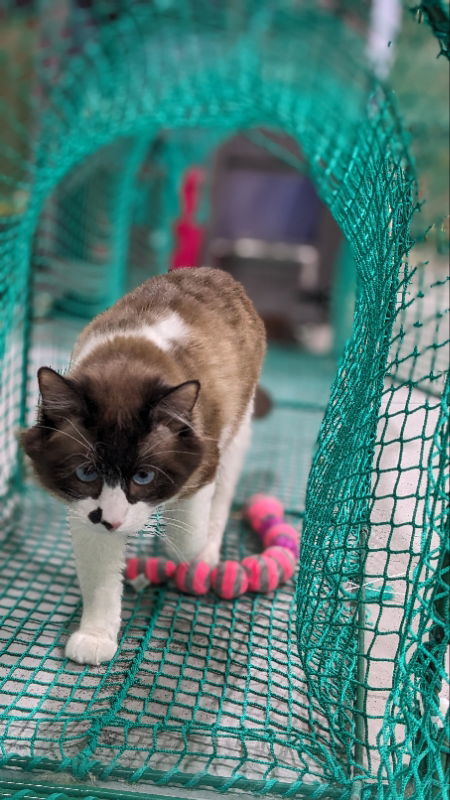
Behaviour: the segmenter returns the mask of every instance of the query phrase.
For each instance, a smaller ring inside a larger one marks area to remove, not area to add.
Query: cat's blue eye
[[[98,472],[91,467],[78,466],[75,471],[75,474],[78,479],[83,482],[91,482],[95,481],[98,477]]]
[[[132,481],[138,485],[145,485],[149,484],[153,481],[155,474],[153,471],[139,470],[132,476]]]

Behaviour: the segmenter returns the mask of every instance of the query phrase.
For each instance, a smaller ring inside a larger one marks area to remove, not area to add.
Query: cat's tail
[[[253,416],[256,418],[261,418],[266,416],[271,410],[273,406],[273,402],[268,392],[259,385],[256,390],[254,407]]]

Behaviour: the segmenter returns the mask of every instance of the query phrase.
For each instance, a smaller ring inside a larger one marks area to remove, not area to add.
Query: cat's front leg
[[[172,501],[166,505],[164,513],[165,532],[164,541],[164,549],[169,558],[179,563],[197,560],[201,555],[207,545],[210,517],[211,504],[215,489],[215,483],[213,482],[201,488],[191,497]]]
[[[79,629],[72,633],[66,645],[65,652],[67,657],[79,663],[97,665],[110,660],[116,652],[121,619],[122,576],[125,560],[126,537],[122,534],[96,531],[86,525],[76,517],[71,517],[70,523],[77,573],[83,601],[83,610]]]
[[[228,519],[234,493],[240,474],[246,451],[250,442],[251,424],[251,417],[253,406],[252,398],[236,433],[229,443],[224,447],[220,457],[218,468],[215,479],[215,489],[212,497],[207,540],[204,547],[199,555],[200,559],[213,566],[218,564],[223,536]]]

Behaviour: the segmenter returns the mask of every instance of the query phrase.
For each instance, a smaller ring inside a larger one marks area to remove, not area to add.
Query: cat
[[[112,658],[116,650],[121,618],[122,575],[127,535],[143,528],[157,507],[163,506],[165,522],[164,542],[169,556],[176,561],[203,560],[212,566],[217,563],[230,505],[249,440],[252,409],[265,350],[265,328],[242,286],[223,270],[201,267],[177,270],[148,280],[91,321],[78,337],[67,374],[61,375],[48,366],[38,369],[40,396],[37,423],[22,434],[21,443],[41,484],[68,504],[70,528],[83,604],[80,626],[68,639],[65,653],[73,661],[97,665]]]

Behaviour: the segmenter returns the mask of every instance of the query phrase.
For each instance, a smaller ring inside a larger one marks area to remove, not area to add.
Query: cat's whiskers
[[[167,537],[165,541],[166,541],[166,548],[177,556],[180,562],[186,561],[185,557],[183,552],[174,541]]]
[[[171,410],[167,407],[166,405],[164,409],[167,417],[174,420],[179,422],[186,428],[190,429],[193,433],[197,434],[197,433],[191,422],[184,417]]]
[[[161,468],[149,463],[143,463],[140,465],[140,469],[147,469],[152,471],[155,470],[163,474],[171,483],[175,483],[175,481],[162,469]]]
[[[87,451],[93,451],[92,445],[86,445],[84,442],[70,434],[65,431],[61,430],[61,429],[39,423],[35,426],[37,427],[50,430],[56,432],[73,440],[74,441]]]
[[[68,461],[72,459],[79,458],[86,458],[86,453],[84,452],[73,452],[75,453],[70,453],[65,457],[61,459],[61,463],[63,464]],[[87,460],[80,463],[77,460],[77,466],[84,466],[90,463],[91,462],[86,459]]]
[[[189,485],[188,483],[190,492],[192,492],[202,488],[204,488],[205,485],[203,481],[199,481],[201,482],[193,484],[189,483]]]
[[[93,524],[89,522],[87,515],[76,510],[75,508],[71,507],[69,513],[69,518],[74,518],[78,519],[84,523],[89,523],[90,525]]]
[[[192,455],[192,451],[168,449],[169,450],[147,451],[143,450],[142,457],[156,457],[160,455],[176,454],[179,455]]]
[[[163,533],[158,531],[156,528],[148,528],[144,526],[139,530],[134,532],[130,535],[140,538],[143,535],[147,537],[156,538],[165,538]]]
[[[158,527],[153,530],[145,530],[144,533],[149,535],[153,538],[157,538],[164,541],[164,546],[176,556],[180,562],[184,562],[185,558],[182,549],[178,545],[178,544],[168,537],[165,531],[158,530]]]
[[[64,417],[63,420],[70,424],[78,435],[81,437],[89,448],[95,448],[92,444],[84,435],[75,424],[69,417]]]
[[[141,454],[142,458],[148,457],[153,458],[162,455],[176,454],[177,455],[192,455],[192,451],[188,450],[171,449],[157,450],[152,450],[150,446],[149,448],[144,448]],[[218,440],[216,437],[212,437],[202,436],[202,441],[209,441],[213,442],[217,444]]]
[[[198,432],[189,420],[182,416],[170,410],[165,411],[168,417],[181,423],[185,427],[192,431],[195,435],[202,439],[202,441],[212,441],[217,443],[218,439],[214,437],[209,437]]]
[[[179,528],[179,529],[189,533],[195,533],[195,528],[190,524],[180,520],[178,518],[174,518],[164,515],[163,522],[169,522],[170,526]]]

